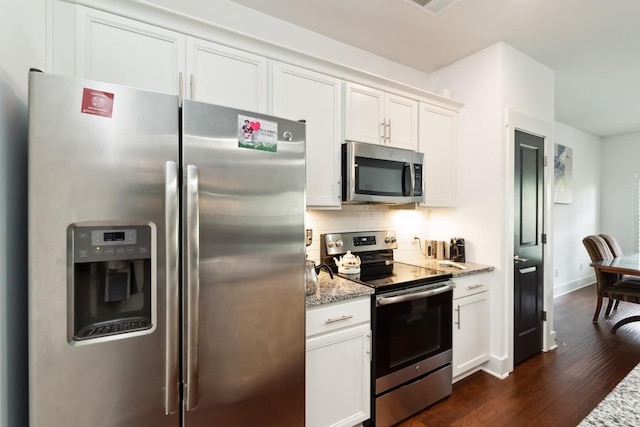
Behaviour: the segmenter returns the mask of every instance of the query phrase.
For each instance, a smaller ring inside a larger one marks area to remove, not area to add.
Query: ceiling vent
[[[431,14],[436,15],[442,12],[460,1],[461,0],[405,0],[405,2],[413,5],[420,8],[422,10]]]

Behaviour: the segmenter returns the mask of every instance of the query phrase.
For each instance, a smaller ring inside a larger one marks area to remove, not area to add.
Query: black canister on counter
[[[450,255],[450,259],[455,262],[465,262],[465,243],[464,238],[456,237],[451,237]]]

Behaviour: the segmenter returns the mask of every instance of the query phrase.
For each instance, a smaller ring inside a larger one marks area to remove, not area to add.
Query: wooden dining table
[[[601,272],[613,273],[623,275],[638,276],[638,287],[640,290],[640,253],[635,253],[633,254],[625,255],[615,258],[592,262],[590,265],[594,268],[603,271]],[[640,321],[640,315],[633,315],[619,321],[613,326],[612,331],[614,334],[619,327],[632,322]],[[633,281],[629,283],[633,286]]]

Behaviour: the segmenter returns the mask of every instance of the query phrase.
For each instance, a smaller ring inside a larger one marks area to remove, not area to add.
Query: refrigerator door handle
[[[186,312],[186,378],[186,398],[186,410],[190,411],[196,408],[198,404],[198,373],[199,361],[198,357],[199,337],[198,325],[199,317],[198,311],[199,307],[199,211],[198,188],[198,167],[188,164],[186,174],[186,192],[185,196],[186,210],[185,232],[186,240]]]
[[[179,263],[178,250],[179,246],[178,197],[178,172],[177,163],[168,160],[165,164],[165,224],[166,236],[165,241],[166,283],[166,298],[165,307],[166,311],[165,382],[165,415],[173,414],[178,410],[179,396],[179,317]]]

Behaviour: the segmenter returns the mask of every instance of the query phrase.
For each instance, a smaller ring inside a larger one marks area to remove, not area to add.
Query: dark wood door
[[[514,186],[515,190],[514,255],[514,365],[540,352],[542,347],[543,283],[543,236],[544,138],[516,130],[515,135],[515,163]]]

